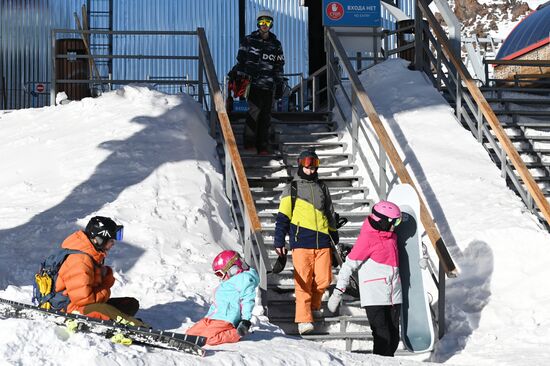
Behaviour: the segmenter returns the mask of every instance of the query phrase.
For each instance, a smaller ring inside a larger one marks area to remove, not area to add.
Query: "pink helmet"
[[[373,206],[371,215],[368,216],[372,223],[376,223],[376,229],[385,231],[389,231],[392,225],[395,226],[399,225],[401,221],[401,211],[399,207],[395,204],[391,202],[387,201],[380,201]]]
[[[212,263],[212,269],[217,276],[223,279],[231,277],[231,276],[242,272],[248,269],[248,266],[236,251],[230,250],[224,250],[217,255],[214,259]]]

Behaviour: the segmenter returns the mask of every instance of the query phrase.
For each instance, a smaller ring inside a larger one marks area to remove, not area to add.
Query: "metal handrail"
[[[258,270],[260,277],[260,287],[263,291],[267,291],[267,275],[271,272],[272,268],[263,239],[262,229],[237,145],[226,109],[222,93],[219,84],[207,39],[203,28],[196,28],[199,41],[199,63],[203,69],[209,89],[211,101],[210,103],[211,133],[215,133],[217,126],[221,129],[225,154],[226,195],[231,199],[235,193],[244,222],[244,230],[240,233],[243,243],[245,259]],[[238,221],[235,214],[235,209],[233,209],[234,216],[238,228]]]
[[[50,104],[55,105],[56,96],[55,94],[58,83],[73,84],[87,84],[90,86],[100,85],[103,92],[103,85],[141,83],[170,85],[199,84],[203,82],[202,80],[172,80],[160,79],[156,80],[146,79],[120,79],[114,80],[109,77],[101,77],[95,65],[94,70],[90,75],[88,79],[57,79],[55,69],[57,59],[88,59],[94,65],[97,60],[129,59],[136,60],[186,60],[197,61],[200,68],[199,56],[195,55],[156,55],[134,54],[92,54],[85,36],[100,34],[108,35],[129,36],[197,36],[197,31],[137,31],[127,30],[119,31],[83,29],[79,21],[76,21],[78,29],[51,29],[51,59]],[[56,39],[58,34],[78,34],[83,40],[87,54],[80,54],[70,55],[57,53]],[[199,93],[198,99],[199,103],[203,103],[204,95]],[[198,89],[204,91],[202,87]]]
[[[448,39],[425,0],[418,0],[418,6],[421,12],[427,19],[427,23],[421,22],[421,27],[430,27],[436,39],[433,46],[438,48],[437,59],[444,59],[451,65],[453,69],[442,70],[439,64],[433,64],[437,69],[437,73],[445,73],[454,77],[455,83],[446,85],[449,89],[454,88],[457,114],[459,121],[464,117],[478,141],[482,142],[484,137],[488,139],[494,150],[498,152],[497,157],[500,161],[503,176],[509,178],[513,183],[526,205],[533,214],[540,216],[533,204],[537,206],[547,225],[550,225],[550,205],[504,130],[498,118],[459,57],[451,50]],[[423,45],[421,54],[433,52],[428,45]],[[472,122],[466,107],[470,108],[471,114],[476,118],[477,126]],[[516,176],[508,161],[509,160],[521,178],[522,184]],[[492,136],[491,129],[498,141],[498,145]],[[425,71],[430,74],[429,67],[424,67]],[[462,104],[462,99],[467,101],[466,105]],[[423,30],[419,33],[430,33]],[[469,93],[465,93],[464,85]],[[423,59],[422,55],[416,59]],[[418,33],[417,38],[421,38]]]
[[[306,94],[302,89],[311,84],[311,110],[316,113],[319,109],[319,96],[323,93],[327,93],[327,88],[320,88],[319,79],[324,76],[326,77],[327,65],[324,65],[302,81],[291,88],[291,94],[297,93]],[[387,40],[391,37],[403,33],[407,34],[414,30],[414,25],[410,25],[393,30],[389,30],[385,29],[379,32],[361,33],[361,36],[370,35],[381,36],[380,44],[386,45],[384,49],[384,55],[383,59],[386,59],[393,55],[397,54],[403,51],[414,48],[413,43],[406,45],[397,47],[392,49],[388,49],[387,44]],[[381,59],[377,57],[362,57],[361,60],[369,60],[376,61]],[[357,70],[358,72],[365,71],[373,65],[369,65]],[[307,101],[302,98],[304,102],[301,107],[301,111],[305,109]],[[359,36],[355,33],[348,33],[352,36]]]
[[[394,170],[402,183],[410,184],[416,191],[419,197],[421,209],[421,220],[428,236],[432,243],[446,274],[450,277],[455,277],[457,274],[457,268],[448,251],[420,193],[405,166],[387,132],[378,114],[366,92],[358,76],[350,62],[343,47],[334,30],[329,28],[327,31],[327,38],[339,61],[348,75],[353,92],[352,100],[356,98],[359,105],[368,118],[379,139],[380,144],[383,148]],[[360,126],[350,126],[354,140],[354,145],[359,149],[357,138],[357,131]],[[352,113],[362,114],[352,102]]]
[[[429,238],[439,259],[439,269],[436,275],[434,268],[429,268],[431,274],[438,291],[437,324],[439,338],[443,337],[445,328],[445,288],[446,276],[455,278],[458,274],[458,270],[448,251],[438,230],[421,196],[381,121],[379,116],[366,92],[343,47],[336,33],[330,27],[326,32],[328,63],[327,73],[328,83],[329,105],[335,105],[341,115],[343,121],[351,121],[346,124],[352,139],[352,156],[360,158],[375,189],[380,197],[385,198],[388,188],[392,183],[387,175],[386,166],[388,158],[394,173],[401,182],[410,184],[416,190],[420,203],[420,217]],[[335,83],[339,84],[344,98],[351,107],[351,116],[346,116],[336,97],[333,86]],[[347,95],[336,67],[339,62],[347,74],[351,87],[351,97]],[[375,166],[379,168],[379,179],[378,183],[367,156],[371,156],[377,159]],[[362,144],[359,140],[359,133],[366,141],[370,152],[364,152]],[[376,136],[378,140],[373,142],[369,137],[369,133]],[[360,122],[366,121],[366,115],[370,124]],[[378,144],[378,153],[375,149]],[[431,309],[434,315],[435,310]],[[371,127],[371,131],[366,131]]]

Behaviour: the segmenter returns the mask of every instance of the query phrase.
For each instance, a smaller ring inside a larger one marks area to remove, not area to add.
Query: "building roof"
[[[504,60],[509,60],[514,59],[533,50],[543,46],[550,42],[550,0],[539,7],[520,22],[516,26],[510,33],[501,47],[497,55],[497,59]]]

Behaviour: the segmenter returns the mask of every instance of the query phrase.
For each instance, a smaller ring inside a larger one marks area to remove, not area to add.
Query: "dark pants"
[[[265,90],[251,85],[248,96],[248,111],[244,133],[244,145],[247,149],[255,147],[258,151],[258,152],[270,150],[269,139],[269,132],[271,121],[271,111],[273,100],[273,90]]]
[[[111,298],[105,303],[97,303],[86,305],[83,310],[84,315],[88,315],[94,317],[94,313],[98,313],[108,317],[109,319],[117,322],[126,321],[132,323],[137,326],[146,326],[143,322],[133,317],[139,309],[139,303],[137,299],[130,297],[123,297],[121,298]]]
[[[401,304],[391,305],[369,306],[365,307],[368,319],[374,340],[373,354],[393,357],[400,340],[399,330],[400,310]]]

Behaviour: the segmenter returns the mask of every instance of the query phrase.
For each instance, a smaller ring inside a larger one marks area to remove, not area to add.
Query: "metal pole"
[[[483,124],[483,116],[481,108],[478,108],[476,115],[477,123],[478,134],[477,139],[479,143],[482,143],[483,139],[483,128],[482,130]]]
[[[351,158],[353,159],[352,162],[355,162],[358,149],[359,149],[358,142],[359,121],[360,119],[358,114],[357,105],[357,95],[354,89],[352,88],[351,102],[352,116],[352,127],[351,131],[352,145],[352,154]]]
[[[326,28],[325,31],[325,46],[327,58],[327,105],[328,111],[330,111],[334,108],[333,91],[334,77],[332,69],[334,65],[334,55],[331,43],[326,34]]]
[[[379,191],[379,198],[383,200],[387,198],[386,170],[387,164],[387,155],[384,149],[380,143],[379,145],[379,183],[378,187]]]
[[[55,67],[56,57],[56,47],[55,30],[51,30],[51,54],[50,77],[51,82],[50,85],[50,105],[55,107],[56,103],[56,71]]]
[[[232,201],[233,197],[232,188],[232,170],[231,172],[232,167],[231,158],[226,144],[224,142],[225,164],[225,172],[226,190],[226,194],[230,201]],[[242,212],[243,220],[245,217],[244,212]],[[248,220],[244,220],[245,222]]]
[[[201,55],[200,44],[198,52],[200,56],[199,58],[198,65],[198,81],[199,83],[198,88],[199,86],[198,95],[198,100],[199,104],[203,104],[204,97],[203,80],[204,69],[203,60],[203,56]]]
[[[300,96],[301,102],[300,111],[303,112],[304,112],[305,97],[306,94],[305,93],[306,84],[304,81],[304,77],[303,72],[300,76]]]
[[[456,97],[456,116],[459,122],[463,121],[462,120],[462,115],[461,117],[462,111],[462,92],[460,74],[457,73]]]
[[[445,334],[445,288],[446,284],[445,271],[441,261],[439,261],[439,268],[438,275],[439,279],[438,284],[438,336],[440,340]]]
[[[318,103],[319,103],[318,96],[318,87],[319,89],[318,81],[319,83],[318,77],[319,76],[315,75],[312,80],[312,98],[313,108],[313,112],[316,112],[318,109],[319,108]]]
[[[210,133],[213,138],[217,137],[216,136],[217,112],[215,109],[214,102],[214,98],[211,94],[210,99]]]
[[[416,70],[422,70],[424,66],[423,63],[424,56],[423,41],[423,23],[422,14],[420,9],[418,5],[418,0],[415,0],[415,37],[414,41],[415,47],[415,55],[414,64]]]

